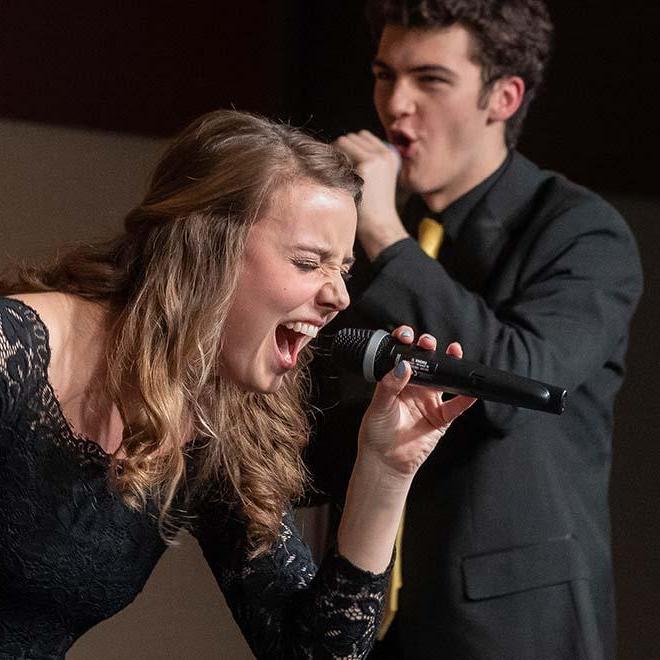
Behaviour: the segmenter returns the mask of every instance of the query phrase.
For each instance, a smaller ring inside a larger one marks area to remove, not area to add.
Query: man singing
[[[342,136],[336,145],[352,158],[365,182],[357,234],[363,253],[353,280],[351,309],[339,316],[339,325],[390,329],[403,323],[437,336],[439,345],[460,340],[467,359],[568,388],[568,408],[560,417],[481,401],[451,428],[441,446],[422,468],[411,490],[401,528],[400,580],[393,579],[389,609],[374,657],[416,660],[565,660],[614,658],[615,630],[608,502],[614,396],[621,386],[629,323],[641,292],[642,276],[636,243],[621,216],[600,197],[555,173],[541,169],[514,150],[525,114],[539,87],[549,55],[552,25],[542,0],[384,0],[369,2],[367,14],[378,43],[373,65],[375,106],[389,146],[366,130]],[[323,393],[328,403],[340,402],[322,416],[314,463],[336,471],[336,438],[346,436],[368,400],[357,393],[359,384],[343,373],[335,393]],[[395,206],[396,184],[409,195],[401,214]]]

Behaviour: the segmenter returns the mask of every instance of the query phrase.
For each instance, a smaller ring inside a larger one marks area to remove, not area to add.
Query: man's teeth
[[[291,322],[285,324],[285,327],[298,333],[304,334],[313,338],[317,336],[319,328],[315,325],[299,322]]]

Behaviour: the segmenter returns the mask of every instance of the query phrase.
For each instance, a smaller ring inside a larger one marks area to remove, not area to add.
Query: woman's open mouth
[[[289,322],[277,326],[275,334],[276,343],[281,365],[286,369],[291,369],[296,365],[297,359],[301,349],[318,334],[319,327],[308,323],[296,322]]]

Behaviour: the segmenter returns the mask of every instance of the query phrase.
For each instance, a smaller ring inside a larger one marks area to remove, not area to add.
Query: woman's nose
[[[331,308],[335,311],[341,311],[347,308],[350,301],[350,297],[347,290],[345,281],[341,275],[337,275],[332,278],[327,280],[321,288],[319,294],[318,300],[321,306]]]

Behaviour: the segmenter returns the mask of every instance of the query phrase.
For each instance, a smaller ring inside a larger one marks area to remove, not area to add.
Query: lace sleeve
[[[7,299],[0,299],[0,424],[12,424],[16,419],[29,393],[35,374],[35,364],[42,364],[43,358],[39,347],[48,345],[43,341],[35,341],[34,333],[42,326],[36,323],[36,314],[28,307],[18,301]]]
[[[335,552],[330,554],[317,570],[308,548],[301,539],[290,512],[283,517],[280,534],[271,551],[256,558],[249,558],[245,549],[244,525],[235,520],[226,519],[219,524],[206,516],[201,517],[195,532],[206,558],[247,641],[257,658],[281,659],[351,660],[365,657],[372,646],[382,610],[389,572],[376,575],[359,569]]]

